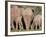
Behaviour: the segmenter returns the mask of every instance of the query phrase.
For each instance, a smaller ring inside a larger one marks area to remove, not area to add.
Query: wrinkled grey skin
[[[23,16],[26,27],[27,32],[28,31],[30,26],[30,24],[33,19],[33,13],[31,8],[27,8],[22,12],[22,16]]]
[[[40,15],[36,15],[34,18],[32,25],[34,29],[34,26],[37,31],[37,26],[39,26],[39,29],[41,27],[42,23],[42,16]]]

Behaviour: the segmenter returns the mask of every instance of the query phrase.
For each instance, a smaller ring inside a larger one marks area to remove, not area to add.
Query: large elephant
[[[20,8],[18,8],[18,6],[13,6],[11,7],[11,25],[13,29],[15,28],[16,30],[18,30],[18,26],[21,18],[21,11],[20,11]],[[16,27],[16,28],[15,27]]]
[[[26,28],[27,32],[29,29],[31,21],[32,23],[33,17],[33,13],[31,8],[27,8],[23,10],[22,14],[24,21]]]

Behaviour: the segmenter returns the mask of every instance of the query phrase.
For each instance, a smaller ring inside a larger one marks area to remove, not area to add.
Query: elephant
[[[21,16],[21,12],[19,7],[17,6],[12,6],[11,9],[11,26],[14,30],[15,27],[16,31],[18,30],[18,26],[20,22]]]
[[[32,26],[35,30],[40,29],[40,28],[42,25],[42,16],[38,14],[39,15],[34,16],[34,17],[33,21]]]
[[[31,8],[27,8],[22,11],[22,16],[24,21],[23,22],[25,23],[26,29],[28,32],[30,25],[31,21],[32,23],[33,17],[34,16]]]

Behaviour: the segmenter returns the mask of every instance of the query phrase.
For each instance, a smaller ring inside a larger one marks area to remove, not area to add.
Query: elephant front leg
[[[12,17],[11,22],[11,30],[15,29],[14,28],[14,24],[13,23],[14,19]]]

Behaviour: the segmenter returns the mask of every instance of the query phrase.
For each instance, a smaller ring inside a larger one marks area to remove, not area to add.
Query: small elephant
[[[40,15],[36,15],[34,18],[32,25],[33,28],[37,30],[38,28],[39,30],[42,25],[42,16]]]

